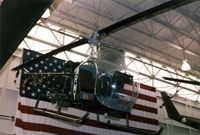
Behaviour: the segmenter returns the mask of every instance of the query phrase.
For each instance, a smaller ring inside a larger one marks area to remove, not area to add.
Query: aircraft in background
[[[198,118],[191,117],[182,115],[180,114],[172,102],[171,99],[173,96],[172,97],[168,96],[166,92],[161,92],[161,95],[164,103],[162,103],[164,104],[160,107],[165,106],[167,113],[167,114],[169,118],[179,122],[183,124],[187,125],[193,128],[200,130],[200,119]]]

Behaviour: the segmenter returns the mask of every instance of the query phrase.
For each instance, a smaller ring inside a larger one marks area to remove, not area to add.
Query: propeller
[[[69,44],[61,47],[43,55],[23,64],[16,67],[11,70],[17,70],[30,66],[30,65],[38,62],[48,57],[50,57],[58,53],[65,51],[67,51],[75,47],[77,47],[87,43],[91,43],[92,39],[89,39],[91,38],[99,40],[113,33],[129,26],[137,23],[149,18],[160,14],[166,12],[170,10],[181,6],[195,1],[197,0],[172,0],[170,1],[169,1],[154,7],[146,10],[137,14],[120,21],[115,23],[100,30],[93,34],[90,34],[93,36],[89,36],[89,38],[83,38]]]
[[[179,82],[184,83],[196,85],[199,85],[200,87],[200,82],[198,81],[193,81],[180,79],[171,78],[167,77],[163,77],[163,79],[171,81]]]

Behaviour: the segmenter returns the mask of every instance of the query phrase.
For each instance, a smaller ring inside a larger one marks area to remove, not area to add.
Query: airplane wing
[[[48,7],[49,7],[53,0],[4,0],[1,5],[0,8],[0,59],[0,70],[6,62],[26,36],[31,29],[37,22],[42,15]]]

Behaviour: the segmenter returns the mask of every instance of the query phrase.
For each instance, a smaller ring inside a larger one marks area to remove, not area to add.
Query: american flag
[[[68,122],[44,116],[40,114],[33,112],[33,107],[35,106],[36,100],[39,95],[43,101],[40,101],[39,108],[45,108],[52,111],[57,111],[57,107],[52,100],[52,96],[50,96],[52,91],[63,92],[67,91],[69,89],[66,84],[68,77],[60,75],[47,76],[42,76],[38,75],[37,81],[42,83],[36,84],[33,80],[29,80],[30,75],[24,72],[23,72],[21,77],[20,94],[18,102],[18,108],[16,116],[15,129],[15,135],[53,135],[57,134],[62,135],[90,135],[97,134],[130,135],[134,134],[125,131],[121,131],[117,129],[113,129],[107,126],[99,125],[96,121],[96,116],[95,112],[91,112],[87,121],[81,124],[68,123]],[[155,88],[140,84],[139,94],[130,116],[130,121],[129,123],[131,127],[148,131],[159,131],[159,126],[156,96],[156,92]],[[65,68],[65,61],[55,58],[48,58],[25,69],[30,73],[46,73],[50,72],[57,73],[68,73],[67,68]],[[85,114],[86,110],[82,110],[78,108],[69,107],[67,108],[63,108],[62,111],[66,116],[73,117],[77,118]],[[40,56],[42,54],[29,50],[25,49],[23,55],[23,62],[25,62]],[[127,123],[125,119],[111,119],[112,123],[121,124],[123,125]],[[132,85],[128,84],[124,84],[124,90],[132,90]],[[109,120],[104,115],[100,115],[100,119],[103,121]]]

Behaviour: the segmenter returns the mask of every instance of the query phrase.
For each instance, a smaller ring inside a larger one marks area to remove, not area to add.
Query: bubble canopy
[[[95,100],[96,100],[103,105],[114,110],[125,112],[131,112],[131,110],[134,104],[138,94],[138,89],[134,84],[133,80],[133,76],[130,75],[125,73],[119,72],[122,70],[122,66],[115,66],[112,64],[108,64],[108,61],[104,59],[100,59],[90,58],[88,60],[84,62],[78,67],[79,73],[79,82],[80,94],[81,98],[85,97],[85,95],[90,95],[91,96],[93,95]]]

